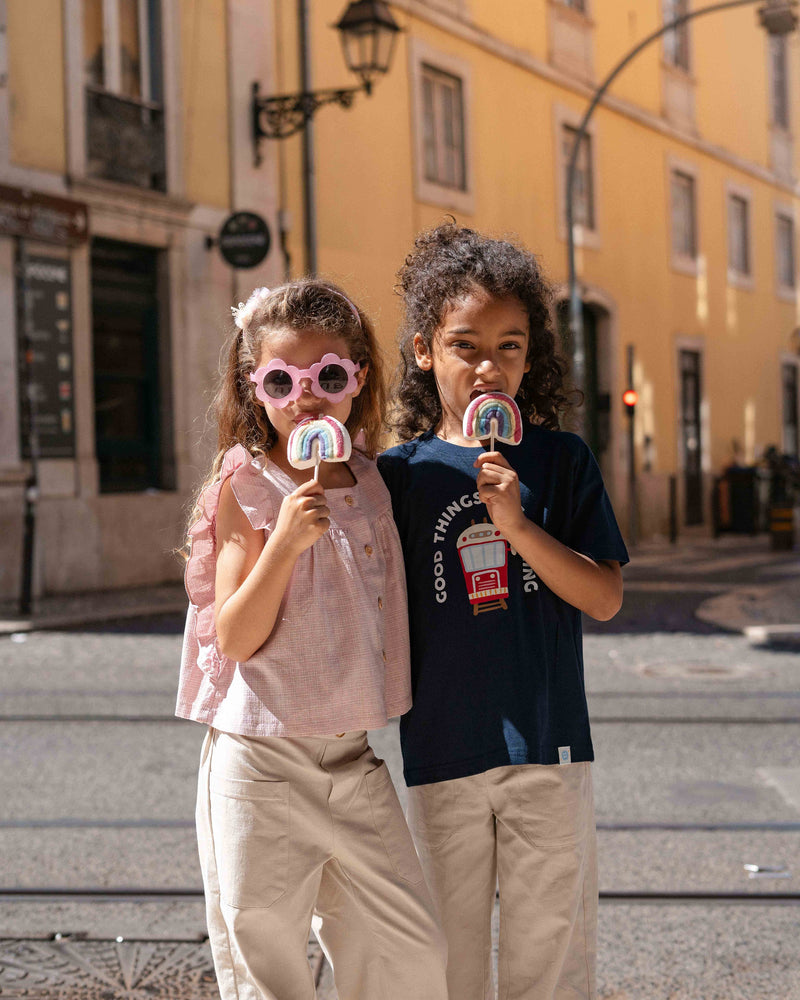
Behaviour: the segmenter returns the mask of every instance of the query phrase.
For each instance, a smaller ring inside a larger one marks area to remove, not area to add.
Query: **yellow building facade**
[[[6,0],[0,114],[0,183],[10,206],[28,191],[41,212],[56,204],[86,220],[85,232],[30,231],[9,208],[0,234],[1,377],[8,405],[0,438],[0,513],[5,541],[0,591],[10,597],[19,587],[24,499],[30,480],[26,371],[20,361],[38,322],[69,326],[70,350],[49,349],[65,377],[43,383],[42,393],[64,393],[37,469],[35,581],[38,593],[154,583],[180,573],[172,556],[186,502],[214,446],[204,418],[222,341],[230,327],[229,307],[252,289],[315,269],[341,282],[373,316],[390,361],[400,310],[393,279],[417,232],[450,214],[467,226],[518,238],[539,255],[556,291],[555,317],[562,325],[567,294],[566,159],[593,91],[624,56],[668,19],[705,5],[684,0],[436,0],[399,0],[388,7],[400,28],[389,72],[347,109],[326,106],[293,138],[260,140],[258,161],[252,135],[252,85],[266,96],[357,84],[343,63],[336,28],[344,0],[308,2],[304,31],[296,3],[275,0]],[[756,3],[692,18],[645,48],[616,79],[591,119],[576,171],[576,263],[587,355],[584,428],[604,471],[621,523],[630,538],[712,530],[712,480],[731,462],[754,465],[769,445],[797,456],[799,350],[797,137],[800,132],[800,40],[797,33],[774,39],[759,25]],[[212,244],[227,216],[243,210],[262,216],[271,234],[269,254],[253,269],[233,269]],[[20,261],[29,260],[41,318],[21,312]],[[639,395],[633,426],[635,478],[631,479],[630,429],[620,396],[631,380]],[[68,262],[58,290],[41,286],[48,259]]]
[[[682,29],[652,42],[621,72],[590,120],[588,140],[578,160],[578,210],[591,216],[576,231],[578,273],[589,357],[586,427],[629,535],[666,535],[670,529],[712,531],[712,479],[733,461],[750,467],[770,445],[797,456],[798,279],[796,250],[798,101],[791,96],[800,71],[798,35],[771,39],[752,5],[691,18]],[[314,126],[317,167],[318,267],[373,298],[387,343],[399,313],[388,287],[416,231],[451,213],[464,225],[517,237],[539,254],[562,302],[567,298],[565,199],[566,152],[595,89],[628,52],[672,17],[709,5],[588,0],[495,4],[475,2],[424,4],[408,0],[391,5],[402,32],[391,72],[354,111],[320,111]],[[315,86],[341,81],[341,59],[325,28],[337,19],[337,4],[314,4]],[[628,362],[639,398],[634,419],[636,524],[629,510],[629,423],[620,396],[629,383]],[[449,176],[446,159],[449,121],[436,100],[455,102],[460,169]],[[295,214],[301,212],[298,188],[286,194]]]

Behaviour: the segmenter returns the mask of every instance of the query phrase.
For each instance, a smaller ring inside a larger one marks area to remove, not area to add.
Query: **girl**
[[[448,941],[448,983],[451,999],[485,1000],[493,996],[490,927],[498,879],[500,896],[499,997],[517,1000],[572,1000],[595,997],[596,879],[595,838],[590,767],[593,757],[583,680],[581,612],[606,620],[619,610],[622,591],[620,565],[628,558],[595,462],[580,437],[558,431],[558,417],[566,402],[563,363],[556,357],[547,288],[534,256],[522,249],[449,223],[421,235],[399,274],[405,305],[397,426],[403,443],[380,456],[379,465],[391,494],[406,561],[411,637],[413,708],[400,721],[404,768],[409,791],[409,820]],[[493,390],[515,398],[523,416],[522,443],[486,452],[463,432],[462,419],[471,399]]]
[[[185,575],[190,602],[176,714],[208,724],[198,787],[197,822],[210,940],[223,1000],[309,1000],[315,993],[306,946],[315,907],[318,936],[331,962],[340,1000],[445,998],[444,943],[388,770],[369,748],[365,732],[409,708],[407,621],[402,561],[388,494],[371,459],[382,427],[383,384],[374,335],[366,316],[334,285],[318,280],[301,280],[273,290],[258,289],[234,312],[236,327],[216,404],[219,450],[189,528],[191,551]],[[363,446],[348,463],[323,463],[316,483],[311,469],[297,470],[287,460],[287,440],[297,422],[312,415],[336,417]]]

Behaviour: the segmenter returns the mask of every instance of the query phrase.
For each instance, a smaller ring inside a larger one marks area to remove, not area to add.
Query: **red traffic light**
[[[633,389],[628,389],[622,394],[622,399],[625,406],[631,409],[635,406],[638,400],[638,393]]]

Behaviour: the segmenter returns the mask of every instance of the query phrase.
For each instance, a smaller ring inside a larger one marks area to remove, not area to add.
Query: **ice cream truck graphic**
[[[490,522],[486,521],[478,524],[473,523],[459,535],[457,547],[474,616],[486,611],[508,608],[505,600],[508,596],[507,541],[500,531]]]

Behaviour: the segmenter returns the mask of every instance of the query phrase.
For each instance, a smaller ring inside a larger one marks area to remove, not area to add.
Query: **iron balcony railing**
[[[86,86],[87,173],[90,177],[106,179],[150,190],[166,191],[166,158],[164,112],[161,105],[121,96],[93,86]]]

